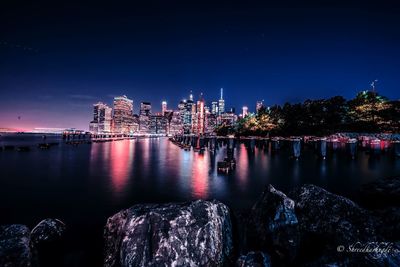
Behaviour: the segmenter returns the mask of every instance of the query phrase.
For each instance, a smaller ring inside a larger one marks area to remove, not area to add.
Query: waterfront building
[[[242,109],[242,118],[245,118],[248,114],[248,107],[247,106],[243,106]]]
[[[135,114],[133,115],[133,119],[132,123],[129,128],[130,129],[130,133],[138,133],[139,131],[139,116]]]
[[[205,123],[205,119],[204,100],[202,96],[201,96],[197,103],[195,111],[195,121],[194,119],[195,124],[193,124],[193,133],[197,134],[204,135]]]
[[[141,102],[139,116],[139,132],[143,134],[149,134],[151,131],[150,127],[151,121],[151,103],[149,102]]]
[[[178,105],[178,110],[180,118],[180,122],[182,123],[182,126],[184,121],[185,116],[186,106],[186,100],[181,100],[179,104]]]
[[[194,106],[193,97],[191,94],[189,100],[183,100],[179,103],[178,108],[180,116],[180,120],[182,125],[183,131],[183,133],[188,134],[190,134],[192,130],[193,118],[192,114]]]
[[[207,135],[211,135],[214,133],[217,126],[217,115],[210,112],[206,112],[205,127],[205,134]]]
[[[218,116],[218,125],[234,126],[237,120],[237,115],[235,113],[227,112],[229,113],[220,114],[222,115]]]
[[[180,111],[173,111],[172,114],[171,118],[169,121],[169,125],[167,133],[170,135],[184,134],[183,133],[183,126],[181,118],[182,118],[181,115]]]
[[[112,108],[108,107],[105,103],[99,102],[93,105],[93,119],[90,123],[89,128],[90,131],[94,133],[107,133],[111,132],[112,112]]]
[[[162,134],[167,135],[168,121],[167,117],[166,117],[161,114],[157,114],[155,115],[151,115],[150,118],[150,125],[149,132],[147,133],[154,134]]]
[[[113,131],[119,133],[129,133],[133,130],[131,129],[133,122],[133,100],[129,99],[128,99],[126,95],[122,95],[124,96],[120,96],[114,97],[114,101],[113,103],[114,107],[113,122]]]
[[[196,105],[194,102],[192,106],[191,117],[191,128],[189,133],[195,134],[196,133],[197,133],[198,124],[197,109]]]

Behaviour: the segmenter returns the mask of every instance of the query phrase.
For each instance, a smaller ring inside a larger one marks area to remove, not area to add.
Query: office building
[[[89,130],[94,133],[107,133],[111,132],[112,112],[112,108],[108,107],[105,103],[99,102],[93,105],[93,120],[91,121],[89,126]]]
[[[113,125],[113,131],[119,133],[130,133],[134,131],[131,129],[133,122],[133,100],[129,99],[128,99],[126,95],[122,95],[124,96],[120,96],[114,97],[114,101],[113,106],[114,104]]]

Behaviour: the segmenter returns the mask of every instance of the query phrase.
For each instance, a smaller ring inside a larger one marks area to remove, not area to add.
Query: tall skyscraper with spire
[[[225,102],[223,98],[223,88],[221,88],[220,94],[220,98],[218,102],[218,115],[220,115],[224,113],[225,113]]]

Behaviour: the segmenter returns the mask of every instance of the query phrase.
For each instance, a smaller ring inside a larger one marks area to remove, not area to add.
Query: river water
[[[147,138],[100,143],[84,144],[73,146],[64,144],[59,136],[48,136],[45,142],[59,142],[60,144],[44,151],[37,147],[37,143],[43,142],[40,135],[15,134],[0,136],[0,146],[9,145],[31,145],[30,151],[5,150],[0,152],[0,224],[21,223],[32,227],[42,219],[50,217],[62,219],[69,227],[70,235],[70,261],[88,265],[101,265],[102,231],[107,218],[118,211],[129,207],[136,203],[153,202],[185,201],[195,199],[217,199],[227,204],[234,210],[249,209],[260,195],[265,185],[270,184],[287,193],[295,186],[307,183],[313,183],[336,193],[356,199],[360,185],[381,178],[400,174],[400,161],[387,152],[378,157],[372,157],[362,150],[357,151],[357,157],[353,160],[342,151],[330,152],[325,160],[319,159],[311,148],[304,147],[299,160],[291,159],[289,149],[283,149],[277,154],[272,154],[270,150],[256,147],[254,151],[249,150],[244,144],[237,143],[234,153],[237,163],[235,172],[228,175],[218,174],[216,164],[226,156],[226,147],[222,146],[214,154],[206,150],[203,155],[193,151],[184,151],[166,138]]]

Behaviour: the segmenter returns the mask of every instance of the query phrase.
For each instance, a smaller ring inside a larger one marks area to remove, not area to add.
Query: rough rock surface
[[[363,203],[369,206],[381,207],[384,206],[386,207],[391,206],[400,206],[400,177],[393,177],[391,178],[379,179],[371,183],[364,184],[361,189],[361,195]]]
[[[291,196],[294,200],[296,204],[296,213],[299,221],[300,229],[305,232],[319,235],[327,238],[337,245],[343,245],[350,244],[355,241],[375,241],[377,236],[376,229],[378,225],[378,221],[369,212],[362,208],[352,201],[344,197],[330,193],[324,189],[314,185],[305,185],[291,192]]]
[[[34,244],[38,244],[42,242],[53,242],[58,240],[61,239],[66,229],[66,228],[65,224],[61,221],[57,219],[43,219],[31,232],[31,239]]]
[[[21,225],[13,224],[15,225],[0,226],[0,266],[5,267],[27,267],[32,266],[32,256],[30,246],[30,232],[27,226]]]
[[[248,238],[252,248],[261,249],[270,251],[272,256],[276,255],[283,260],[289,262],[295,258],[299,240],[298,221],[295,212],[295,204],[293,200],[289,198],[283,193],[277,190],[271,185],[268,185],[264,191],[261,197],[256,203],[251,210],[248,231]]]
[[[40,266],[59,266],[62,264],[64,255],[64,246],[63,244],[66,228],[65,224],[61,221],[57,219],[43,219],[31,232],[31,240],[36,256],[38,262]]]
[[[118,213],[108,219],[105,229],[105,255],[104,266],[221,266],[226,264],[232,252],[232,229],[229,209],[225,205],[217,201],[207,201],[200,200],[188,203],[154,204],[139,204]]]
[[[381,221],[370,212],[360,207],[352,201],[344,197],[333,194],[321,188],[314,185],[304,185],[291,193],[291,197],[295,200],[296,206],[296,212],[299,222],[299,226],[302,236],[302,249],[301,253],[308,252],[314,253],[313,258],[307,266],[319,266],[328,264],[335,266],[396,266],[400,260],[400,254],[382,253],[384,254],[368,253],[357,253],[348,251],[351,246],[365,247],[369,244],[379,244],[387,240],[380,233]],[[342,245],[343,251],[337,251]]]
[[[270,267],[271,265],[271,261],[269,256],[265,253],[258,251],[254,252],[253,250],[245,255],[240,256],[236,264],[237,267]]]

